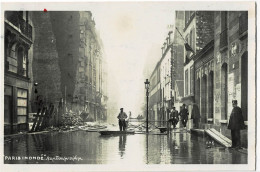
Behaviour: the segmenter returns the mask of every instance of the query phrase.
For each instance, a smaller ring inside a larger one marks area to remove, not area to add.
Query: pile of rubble
[[[79,113],[75,113],[75,112],[70,111],[68,112],[63,115],[62,116],[62,125],[65,126],[79,126],[84,124],[84,123]]]

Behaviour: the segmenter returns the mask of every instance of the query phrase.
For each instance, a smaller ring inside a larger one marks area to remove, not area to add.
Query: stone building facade
[[[5,79],[4,83],[5,91],[5,113],[5,134],[15,133],[24,130],[28,130],[28,114],[37,111],[37,103],[41,101],[46,104],[52,103],[57,105],[62,100],[65,104],[67,110],[78,112],[86,108],[93,120],[106,120],[107,111],[107,73],[106,62],[103,53],[103,47],[102,42],[95,27],[95,23],[92,17],[92,13],[88,11],[75,12],[77,11],[44,12],[6,11],[5,16]]]
[[[199,105],[200,113],[201,117],[200,122],[200,128],[205,129],[210,128],[214,128],[231,139],[230,131],[227,127],[232,108],[232,100],[238,100],[238,106],[242,108],[242,111],[245,121],[246,126],[248,116],[247,112],[248,101],[247,97],[248,91],[248,40],[247,36],[248,28],[248,13],[245,11],[216,11],[211,15],[214,19],[209,19],[215,22],[212,24],[214,33],[212,39],[209,41],[202,40],[206,43],[202,48],[195,48],[195,53],[189,57],[192,59],[195,73],[195,79],[192,83],[192,79],[187,81],[193,85],[194,91],[192,102]],[[247,148],[247,130],[241,131],[242,137],[242,146]],[[186,69],[187,63],[185,63],[184,71]],[[191,64],[191,60],[187,62]],[[185,79],[185,85],[187,82]]]
[[[195,101],[195,96],[194,98],[195,90],[194,84],[195,82],[194,61],[194,57],[197,53],[203,49],[206,44],[207,44],[213,39],[214,35],[214,12],[212,11],[185,11],[185,17],[184,21],[183,36],[186,42],[192,48],[193,52],[192,51],[188,51],[184,49],[184,54],[183,58],[184,66],[184,96],[181,103],[185,103],[187,106],[190,114],[192,109],[192,105]],[[191,120],[189,120],[188,124],[188,128],[191,128],[192,126]],[[191,114],[190,116],[189,114],[189,119],[191,116]]]
[[[10,134],[19,132],[24,130],[28,130],[28,116],[30,97],[30,82],[33,53],[32,49],[33,41],[33,35],[32,16],[30,12],[20,11],[5,11],[4,22],[5,26],[4,27],[4,86],[4,134]]]
[[[150,85],[149,104],[148,106],[150,111],[149,112],[149,120],[153,121],[157,121],[160,120],[160,116],[161,98],[161,91],[160,74],[160,63],[158,62],[154,70],[149,79],[150,81]],[[159,123],[160,122],[155,123],[158,125]]]
[[[173,39],[172,50],[173,58],[171,58],[171,79],[172,99],[172,106],[175,106],[176,110],[180,111],[181,101],[184,95],[183,96],[184,86],[183,64],[184,48],[184,41],[181,36],[176,29],[174,29],[173,35]],[[184,28],[184,11],[176,11],[175,14],[175,28],[179,28]]]
[[[50,18],[52,25],[52,30],[56,39],[56,45],[59,58],[59,65],[61,73],[60,81],[62,96],[68,110],[77,111],[87,110],[93,120],[104,120],[106,117],[106,110],[105,108],[107,100],[107,96],[106,89],[107,81],[105,77],[107,76],[106,65],[103,55],[103,47],[102,42],[95,27],[95,21],[93,20],[92,13],[88,11],[67,11],[65,12],[50,12]]]
[[[232,100],[236,99],[238,102],[238,106],[241,107],[245,122],[248,118],[247,110],[248,108],[248,100],[247,96],[248,92],[248,39],[247,35],[248,31],[248,11],[216,11],[214,17],[214,24],[215,28],[214,37],[214,61],[215,65],[214,94],[214,126],[218,126],[219,130],[225,135],[231,138],[230,136],[230,132],[227,128],[227,124],[231,113],[232,107]],[[243,146],[247,147],[247,130],[242,130],[242,142]]]

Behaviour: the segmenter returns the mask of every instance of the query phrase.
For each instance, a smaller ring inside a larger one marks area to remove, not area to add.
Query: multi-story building
[[[33,29],[31,17],[31,12],[19,11],[5,11],[4,21],[5,25],[4,40],[4,59],[5,63],[4,72],[4,133],[7,134],[16,133],[28,129],[28,111],[29,109],[28,104],[30,101],[30,85],[31,69],[33,53],[32,49],[33,37]]]
[[[28,112],[37,112],[37,103],[41,102],[47,105],[50,103],[57,104],[62,98],[66,106],[66,109],[78,112],[88,107],[90,117],[94,120],[106,120],[107,88],[107,72],[105,59],[103,57],[103,51],[102,42],[95,28],[95,24],[91,12],[87,11],[47,12],[39,12],[5,11],[5,92],[5,110],[4,114],[5,118],[5,134],[15,133],[24,130],[28,130]]]
[[[163,47],[162,48],[162,57],[160,61],[160,75],[161,93],[162,97],[161,102],[161,107],[162,111],[161,118],[162,121],[166,121],[169,117],[169,111],[172,106],[172,98],[171,79],[171,70],[172,72],[171,66],[173,53],[172,46],[172,42],[170,42],[171,38],[170,40],[168,36],[165,43]]]
[[[186,51],[184,51],[184,55],[183,59],[184,63],[184,96],[182,100],[182,102],[186,104],[188,108],[191,115],[192,105],[195,101],[194,94],[195,91],[194,86],[195,79],[194,72],[194,56],[200,51],[201,51],[206,44],[213,39],[214,35],[214,12],[212,11],[185,11],[185,18],[184,22],[183,35],[186,43],[190,46],[191,50],[186,47]],[[190,120],[189,121],[188,126],[190,129],[191,125],[191,124]],[[202,113],[201,116],[205,116],[207,115]],[[200,111],[203,112],[205,111]]]
[[[248,110],[248,43],[248,39],[247,35],[248,31],[248,11],[219,11],[215,12],[214,19],[215,23],[214,42],[214,65],[215,69],[214,80],[214,107],[213,126],[217,127],[221,133],[231,138],[230,135],[230,131],[227,130],[227,124],[231,113],[232,107],[232,100],[237,100],[238,104],[241,108],[245,121],[247,121],[248,117],[247,108]],[[247,147],[247,130],[243,130],[242,135],[242,142],[243,146]]]
[[[214,36],[209,42],[208,39],[204,38],[203,42],[208,43],[200,48],[195,48],[195,54],[191,56],[194,65],[193,65],[195,72],[195,82],[191,79],[189,82],[191,87],[195,88],[194,97],[195,95],[195,103],[199,104],[201,119],[200,124],[200,128],[214,128],[231,139],[230,132],[227,128],[228,121],[232,110],[232,100],[237,100],[242,110],[246,125],[248,116],[247,112],[248,101],[247,97],[248,91],[248,46],[247,44],[248,40],[247,36],[248,28],[248,13],[245,11],[218,11],[209,15],[215,18],[208,18],[215,23],[210,22],[206,22],[213,26]],[[244,147],[247,147],[247,130],[243,130],[241,142]],[[202,28],[207,30],[206,23],[203,22]],[[187,82],[185,79],[185,84],[186,93],[190,93],[187,90]],[[210,29],[211,34],[211,26]]]
[[[160,110],[161,104],[161,91],[160,74],[160,63],[158,62],[149,80],[150,80],[150,87],[149,100],[149,104],[148,106],[150,111],[149,112],[149,120],[154,121],[159,121],[160,119]],[[157,125],[160,123],[156,122],[156,126]]]
[[[181,36],[177,30],[179,28],[184,28],[184,11],[176,11],[175,14],[175,26],[174,33],[172,48],[172,51],[171,49],[173,55],[171,59],[171,79],[172,99],[172,105],[175,106],[176,110],[180,111],[181,101],[183,94],[184,87],[183,84],[184,84],[183,77],[183,66],[184,46],[184,42]]]
[[[107,99],[106,91],[106,64],[103,57],[103,51],[102,42],[95,28],[95,22],[92,17],[92,13],[88,11],[74,12],[67,11],[65,12],[50,12],[52,27],[53,32],[56,38],[56,45],[59,57],[59,63],[61,74],[61,88],[63,97],[67,108],[76,111],[82,110],[87,108],[90,114],[90,117],[94,120],[104,119],[103,114],[106,114],[104,107]],[[105,99],[102,100],[103,96]]]

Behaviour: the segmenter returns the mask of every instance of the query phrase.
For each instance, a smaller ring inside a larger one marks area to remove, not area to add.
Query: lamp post
[[[144,81],[145,85],[146,93],[147,102],[147,106],[146,111],[147,109],[146,122],[146,133],[148,133],[148,105],[149,93],[149,89],[150,83],[147,78],[145,82]]]

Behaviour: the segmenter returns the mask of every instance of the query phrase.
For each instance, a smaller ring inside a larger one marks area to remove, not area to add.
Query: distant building
[[[160,63],[158,62],[149,80],[150,80],[149,99],[149,120],[157,121],[160,120],[160,116],[161,98],[161,91],[160,74]],[[158,124],[158,123],[159,122],[155,123]]]
[[[19,132],[24,130],[28,130],[28,115],[29,105],[30,99],[29,94],[31,90],[30,87],[30,82],[33,53],[32,49],[33,37],[33,30],[31,17],[31,12],[19,11],[5,11],[4,22],[5,26],[4,39],[4,59],[5,63],[4,74],[4,134],[10,134]]]

